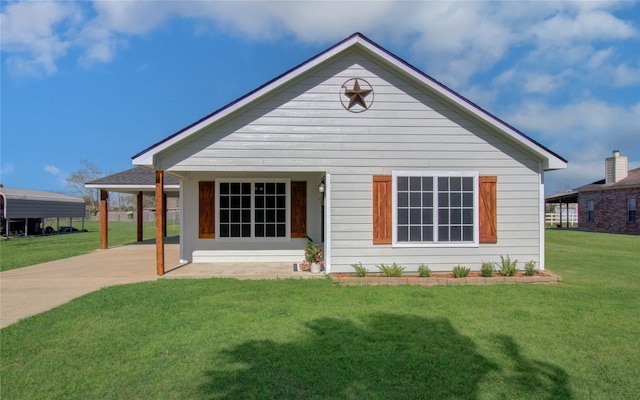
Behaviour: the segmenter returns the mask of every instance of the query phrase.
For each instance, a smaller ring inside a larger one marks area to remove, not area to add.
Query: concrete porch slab
[[[324,272],[314,274],[307,271],[301,271],[297,272],[293,270],[293,263],[273,263],[263,262],[259,263],[251,262],[219,262],[215,263],[193,263],[187,264],[168,270],[162,278],[209,278],[216,277],[220,278],[249,279],[322,279],[326,276]]]

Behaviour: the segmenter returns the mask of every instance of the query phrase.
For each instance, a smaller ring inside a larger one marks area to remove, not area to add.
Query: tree
[[[137,200],[135,195],[115,192],[111,192],[110,197],[110,206],[112,210],[123,211],[131,211],[135,210]]]
[[[90,205],[93,209],[97,209],[99,202],[99,190],[85,188],[85,183],[96,180],[104,176],[104,174],[101,169],[94,164],[87,160],[81,160],[82,168],[76,172],[71,173],[66,179],[66,183],[84,198],[85,202]]]

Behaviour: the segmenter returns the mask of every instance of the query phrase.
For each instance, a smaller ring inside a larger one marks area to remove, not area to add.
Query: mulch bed
[[[452,273],[432,273],[431,277],[425,278],[414,275],[408,275],[396,278],[392,278],[386,277],[381,274],[370,273],[365,277],[356,277],[355,274],[345,273],[335,273],[328,275],[332,282],[342,285],[349,286],[380,286],[385,285],[394,286],[403,285],[426,286],[450,286],[473,285],[518,284],[556,284],[562,281],[562,277],[547,270],[543,271],[537,271],[534,276],[526,276],[520,272],[515,276],[511,277],[504,277],[501,273],[495,273],[493,277],[482,277],[479,272],[470,272],[469,276],[464,278],[454,278]]]

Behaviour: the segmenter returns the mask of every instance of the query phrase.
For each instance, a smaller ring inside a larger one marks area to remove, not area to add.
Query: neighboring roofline
[[[573,190],[569,190],[571,191],[556,193],[545,197],[545,203],[548,204],[566,203],[565,200],[576,200],[570,203],[577,203],[578,192]]]
[[[552,151],[505,122],[454,91],[359,33],[355,33],[344,40],[273,79],[263,85],[151,146],[132,157],[132,164],[137,165],[153,166],[153,156],[194,133],[243,107],[274,89],[299,76],[343,51],[357,45],[379,56],[393,66],[416,79],[446,98],[503,132],[545,159],[544,170],[567,168],[567,160]]]
[[[638,183],[634,185],[612,186],[603,186],[595,188],[589,188],[580,190],[580,193],[593,192],[603,192],[609,190],[621,190],[636,189],[640,189],[640,185]]]
[[[640,188],[640,184],[631,184],[627,185],[603,185],[598,187],[586,188],[580,190],[577,192],[589,192],[604,191],[617,190],[636,189]]]
[[[640,174],[640,167],[628,171],[628,176],[615,183],[606,184],[606,179],[604,178],[596,181],[592,183],[583,185],[571,190],[578,192],[582,192],[603,191],[612,190],[631,189],[640,188],[640,183],[637,182],[637,178],[636,174]],[[631,179],[633,174],[634,183],[625,183],[625,180]]]
[[[36,201],[48,201],[71,202],[84,203],[84,199],[77,197],[56,193],[30,190],[26,189],[17,189],[4,187],[0,188],[0,192],[6,200],[16,199]]]

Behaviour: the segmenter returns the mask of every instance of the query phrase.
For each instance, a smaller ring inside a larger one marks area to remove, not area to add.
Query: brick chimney
[[[612,184],[617,182],[627,177],[628,173],[628,160],[626,156],[620,156],[620,150],[613,150],[613,157],[606,158],[605,163],[605,184]]]

